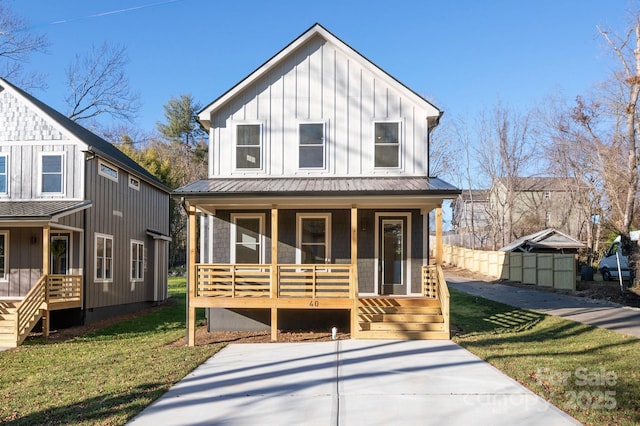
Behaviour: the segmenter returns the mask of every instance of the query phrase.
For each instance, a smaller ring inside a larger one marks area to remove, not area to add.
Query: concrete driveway
[[[344,340],[340,341],[307,343],[234,344],[225,348],[195,370],[131,421],[131,425],[424,425],[574,425],[580,423],[451,341],[396,341]]]
[[[447,274],[446,279],[449,287],[471,294],[517,307],[536,311],[566,318],[571,320],[609,329],[620,333],[640,337],[640,309],[636,308],[623,306],[609,302],[542,291],[531,289],[526,289],[500,284],[483,282]]]

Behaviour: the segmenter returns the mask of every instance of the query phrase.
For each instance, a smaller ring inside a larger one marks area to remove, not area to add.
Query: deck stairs
[[[440,300],[416,297],[371,297],[371,298],[358,298],[357,316],[358,320],[357,327],[357,338],[414,340],[421,339],[450,339],[450,334],[442,312]]]

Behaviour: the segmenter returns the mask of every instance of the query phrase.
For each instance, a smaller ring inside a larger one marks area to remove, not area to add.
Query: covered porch
[[[345,310],[349,312],[351,337],[420,338],[448,338],[448,290],[439,266],[442,254],[442,200],[458,190],[441,181],[427,178],[373,178],[360,181],[356,179],[316,179],[315,186],[310,188],[308,179],[299,179],[298,184],[306,184],[304,191],[278,190],[278,179],[265,179],[268,190],[256,194],[257,181],[249,179],[237,180],[252,188],[251,192],[239,190],[226,179],[209,179],[178,190],[188,216],[188,345],[195,345],[195,312],[197,308],[264,309],[269,310],[272,341],[276,341],[280,327],[278,312],[286,309],[307,310]],[[429,259],[429,213],[435,210],[436,244],[432,249],[436,257]],[[240,221],[233,218],[257,217],[252,229],[238,231]],[[257,256],[250,262],[241,262],[248,246]],[[207,191],[193,191],[196,184],[207,185]],[[202,223],[215,221],[211,232]],[[200,245],[196,240],[200,231]]]

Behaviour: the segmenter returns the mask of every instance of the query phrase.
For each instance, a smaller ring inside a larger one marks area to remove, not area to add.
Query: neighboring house
[[[498,246],[505,245],[522,236],[536,232],[542,229],[553,228],[579,239],[585,239],[586,227],[589,223],[590,217],[584,203],[585,187],[578,179],[572,178],[538,177],[497,178],[491,188],[490,205],[497,222],[493,224]]]
[[[554,229],[547,229],[522,237],[510,244],[499,249],[499,251],[510,252],[539,253],[547,253],[576,254],[578,250],[586,247],[586,245],[563,233]]]
[[[247,316],[270,328],[275,340],[278,328],[299,326],[323,310],[350,322],[352,335],[374,337],[438,338],[449,337],[447,286],[429,263],[429,213],[435,209],[441,243],[441,207],[443,199],[455,198],[460,190],[437,178],[429,176],[429,136],[442,114],[437,108],[364,57],[317,23],[199,113],[199,122],[209,133],[209,178],[183,186],[173,194],[182,197],[189,216],[189,344],[193,344],[196,307],[233,309],[237,314],[210,308],[210,328],[252,326],[245,321]],[[414,316],[392,317],[412,309],[401,304],[414,304]],[[196,244],[196,214],[200,221],[200,244]]]
[[[490,193],[488,190],[472,190],[468,189],[463,191],[451,202],[453,234],[448,235],[451,244],[472,248],[483,248],[490,242],[492,221],[491,218],[489,197]]]
[[[0,346],[17,346],[43,316],[43,330],[47,334],[52,311],[56,311],[52,320],[62,323],[86,323],[143,307],[166,299],[170,189],[112,145],[5,80],[0,79]]]

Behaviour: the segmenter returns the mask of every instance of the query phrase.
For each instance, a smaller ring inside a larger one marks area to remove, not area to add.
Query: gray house
[[[176,190],[189,214],[189,344],[193,344],[196,307],[209,308],[210,329],[245,326],[245,317],[270,330],[275,341],[279,330],[315,321],[320,315],[350,327],[352,337],[379,338],[449,338],[447,286],[429,256],[429,213],[434,210],[440,219],[443,199],[455,198],[460,190],[429,174],[429,138],[442,113],[437,107],[394,78],[317,23],[201,111],[197,118],[209,134],[209,177]],[[441,245],[441,220],[437,220],[439,238],[435,253]],[[200,243],[196,245],[196,226],[200,226]]]
[[[5,80],[0,79],[0,346],[17,346],[43,317],[43,332],[48,333],[52,311],[54,321],[70,323],[86,323],[143,307],[166,299],[170,189],[111,144],[66,117]]]

